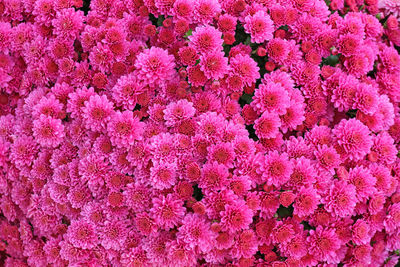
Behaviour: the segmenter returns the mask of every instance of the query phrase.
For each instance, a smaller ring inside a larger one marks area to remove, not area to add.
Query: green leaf
[[[187,38],[192,35],[192,29],[190,29],[185,33],[184,37]]]

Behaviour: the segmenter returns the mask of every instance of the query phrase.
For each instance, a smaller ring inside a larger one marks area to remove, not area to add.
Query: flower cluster
[[[282,0],[272,1],[254,0],[0,0],[0,266],[23,266],[275,266],[394,266],[398,262],[400,245],[400,86],[400,29],[398,23],[400,6],[397,0],[364,1]]]

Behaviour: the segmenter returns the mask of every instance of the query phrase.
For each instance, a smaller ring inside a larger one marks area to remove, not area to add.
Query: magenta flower
[[[121,112],[117,111],[111,115],[110,120],[107,125],[107,132],[113,145],[121,148],[126,146],[133,145],[135,141],[141,139],[144,131],[144,123],[140,122],[138,118],[134,116],[132,112],[128,111]]]
[[[66,235],[68,241],[74,246],[78,248],[87,249],[91,249],[95,247],[99,242],[98,235],[97,233],[94,225],[88,222],[81,220],[80,221],[76,220],[78,221],[73,221],[70,226],[69,225]]]
[[[150,85],[154,83],[157,85],[161,85],[173,79],[175,74],[175,68],[174,57],[165,50],[161,48],[156,47],[152,47],[149,49],[145,50],[136,57],[135,66],[137,70],[136,74],[139,79],[145,83]]]
[[[271,40],[273,37],[274,26],[272,21],[267,13],[263,11],[257,11],[254,15],[250,16],[250,15],[246,16],[245,21],[244,28],[246,32],[250,34],[251,38],[252,43],[262,43],[265,41]]]

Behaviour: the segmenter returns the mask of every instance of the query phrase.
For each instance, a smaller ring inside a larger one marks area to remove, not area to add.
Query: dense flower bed
[[[400,5],[397,0],[276,0],[91,0],[0,0],[0,265],[10,267],[25,266],[306,266],[394,266],[399,259],[400,239],[400,160],[397,156],[400,138],[400,30],[398,24]]]

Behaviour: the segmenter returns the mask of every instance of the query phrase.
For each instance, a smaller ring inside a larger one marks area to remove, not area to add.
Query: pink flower
[[[207,158],[208,162],[212,162],[214,161],[220,164],[222,164],[229,168],[232,168],[235,157],[235,154],[232,145],[229,143],[219,143],[221,144],[212,145],[207,148],[208,153]]]
[[[237,201],[233,204],[229,204],[225,206],[225,210],[221,212],[221,227],[226,231],[232,232],[236,232],[241,230],[248,229],[250,224],[253,220],[253,213],[244,202]]]
[[[81,220],[74,220],[68,228],[66,235],[67,240],[74,246],[78,248],[87,249],[91,249],[95,247],[98,243],[99,242],[97,234],[94,225],[85,221]]]
[[[21,135],[16,138],[10,148],[10,160],[18,167],[29,166],[32,164],[36,154],[38,151],[37,145],[33,138],[31,136]]]
[[[131,73],[120,77],[117,82],[112,89],[112,96],[118,106],[121,106],[126,109],[133,110],[137,103],[138,99],[141,94],[147,94],[146,90],[141,82],[137,80],[135,73]]]
[[[152,192],[149,187],[139,183],[129,183],[123,193],[126,205],[130,207],[133,211],[138,212],[144,211],[149,209],[151,205],[151,202]]]
[[[357,91],[355,94],[355,100],[353,105],[353,109],[358,109],[364,113],[367,114],[371,114],[375,112],[377,110],[378,106],[378,98],[379,100],[377,89],[371,86],[364,83],[360,83]]]
[[[271,20],[269,15],[264,11],[257,11],[254,15],[250,16],[250,15],[246,16],[244,26],[245,32],[250,34],[251,38],[251,42],[256,43],[262,43],[265,41],[271,40],[273,38],[273,34],[274,28],[272,20]]]
[[[176,168],[177,170],[176,164],[163,162],[155,162],[154,161],[153,166],[150,170],[150,181],[152,186],[157,189],[166,189],[170,188],[175,185],[176,181]]]
[[[84,16],[83,11],[79,10],[75,11],[75,9],[71,8],[67,8],[57,12],[56,14],[56,18],[51,22],[54,27],[54,33],[64,39],[73,39],[77,38],[84,25],[83,26]]]
[[[316,260],[321,261],[325,261],[331,264],[338,264],[340,261],[337,253],[339,248],[341,244],[336,233],[335,234],[335,229],[325,228],[319,226],[314,230],[310,230],[310,235],[307,239],[309,246],[309,252],[314,256]]]
[[[183,206],[183,201],[172,194],[168,194],[167,197],[163,196],[159,197],[153,199],[153,206],[150,210],[151,214],[155,221],[155,222],[160,228],[168,230],[178,225],[184,216],[186,210]]]
[[[367,199],[375,193],[375,189],[376,179],[377,178],[373,177],[368,169],[361,166],[358,166],[349,170],[349,183],[353,184],[355,186],[356,190],[356,196],[358,201],[363,201]]]
[[[325,169],[333,174],[335,170],[333,169],[338,168],[341,162],[340,156],[335,149],[335,148],[328,146],[324,144],[325,145],[319,146],[318,146],[316,151],[314,151],[314,154],[318,162],[318,165]]]
[[[94,131],[99,131],[105,128],[107,122],[108,122],[113,111],[113,103],[109,101],[106,95],[98,96],[100,95],[94,95],[89,98],[89,100],[85,102],[85,107],[82,108],[83,115],[83,119],[85,123],[85,127]]]
[[[190,45],[192,45],[198,52],[203,53],[222,50],[222,46],[223,42],[222,38],[222,33],[213,27],[208,25],[206,26],[200,26],[196,27],[191,36],[189,36],[189,40],[191,41]]]
[[[276,150],[268,153],[265,157],[265,161],[263,165],[260,169],[261,174],[263,178],[269,186],[270,185],[279,186],[285,183],[289,180],[293,170],[293,166],[291,161],[289,161],[286,153],[279,154]]]
[[[173,13],[174,17],[176,20],[180,19],[184,19],[189,21],[192,20],[192,16],[194,8],[194,0],[176,0],[173,5],[173,8],[171,12]]]
[[[57,147],[62,141],[65,136],[64,127],[60,119],[55,119],[51,117],[42,114],[38,119],[33,121],[33,134],[39,144],[44,147]]]
[[[104,73],[109,72],[111,67],[111,65],[114,61],[114,57],[112,52],[110,48],[107,44],[103,44],[99,42],[92,49],[90,55],[89,54],[89,59],[94,70],[98,70]]]
[[[270,138],[275,138],[279,133],[279,127],[281,126],[281,122],[278,115],[275,113],[271,113],[266,111],[255,121],[254,126],[255,132],[258,137],[261,138],[265,139]]]
[[[330,188],[328,194],[322,201],[325,205],[326,211],[332,212],[336,215],[340,217],[346,217],[352,215],[357,202],[356,193],[356,188],[353,184],[348,184],[344,181],[340,181],[336,180]]]
[[[145,50],[136,57],[135,66],[137,70],[136,74],[138,78],[147,84],[152,85],[150,84],[160,85],[164,84],[174,78],[176,72],[175,67],[174,57],[165,50],[161,48],[155,47],[150,48]]]
[[[207,163],[203,166],[201,178],[199,182],[199,186],[204,189],[211,190],[217,190],[221,189],[227,185],[227,179],[229,175],[229,173],[228,168],[224,165],[217,162],[209,162],[211,163]]]
[[[360,245],[369,243],[371,238],[370,231],[370,227],[368,223],[364,220],[360,219],[356,221],[356,222],[352,227],[352,240],[356,245]]]
[[[230,66],[234,74],[238,75],[241,79],[244,84],[248,86],[249,86],[257,81],[256,80],[260,78],[259,69],[256,62],[251,58],[247,55],[243,55],[239,54],[234,57],[230,59]]]
[[[372,138],[369,134],[370,132],[368,128],[364,124],[359,121],[355,119],[344,120],[344,118],[340,123],[336,125],[332,132],[335,136],[335,138],[339,147],[349,159],[354,160],[359,160],[363,158],[369,152],[372,145]]]
[[[196,214],[187,214],[182,221],[182,226],[178,228],[177,239],[181,240],[185,243],[185,247],[195,251],[199,250],[201,252],[205,253],[209,252],[214,245],[215,241],[216,235],[210,228],[210,224],[202,217]]]
[[[125,248],[125,244],[127,237],[127,221],[121,220],[113,220],[111,221],[106,221],[101,229],[101,231],[99,235],[99,239],[102,246],[106,249],[123,250],[121,249]]]
[[[274,38],[268,42],[267,47],[266,47],[269,58],[276,63],[282,65],[286,63],[287,62],[285,62],[289,52],[288,48],[287,41],[284,40],[279,38]]]
[[[269,83],[265,84],[263,82],[255,92],[251,105],[258,111],[262,113],[266,111],[271,112],[277,113],[278,115],[282,115],[286,113],[286,109],[290,106],[290,100],[289,95],[287,91],[284,87],[277,83]]]
[[[193,117],[196,111],[194,107],[193,108],[193,103],[188,101],[185,99],[174,102],[167,105],[164,111],[164,117],[167,126],[172,127],[177,125],[181,122],[191,118]]]
[[[67,112],[71,113],[71,117],[74,118],[81,118],[82,114],[82,110],[85,105],[85,102],[88,101],[91,96],[95,95],[94,90],[91,86],[90,88],[83,87],[83,88],[75,90],[74,92],[68,94],[67,111]]]
[[[311,215],[317,208],[321,197],[318,195],[316,190],[312,187],[302,187],[298,193],[293,205],[294,209],[293,214],[294,214],[300,217],[303,217]]]
[[[400,228],[400,203],[396,203],[391,205],[390,205],[388,209],[388,212],[384,221],[385,230],[389,232],[389,233],[393,233]]]
[[[221,12],[221,7],[219,1],[215,0],[195,0],[194,11],[194,20],[201,24],[206,25],[212,22],[215,17]]]
[[[296,259],[299,259],[307,255],[308,248],[305,236],[302,234],[297,233],[291,240],[285,243],[280,243],[279,246],[280,251],[285,255],[292,257]]]
[[[189,249],[186,248],[186,244],[182,242],[176,241],[178,240],[174,240],[172,241],[167,243],[168,258],[169,258],[172,263],[176,266],[182,267],[196,265],[197,259],[196,254],[193,250]]]
[[[213,51],[203,54],[200,58],[200,68],[208,79],[217,80],[223,78],[225,74],[229,71],[228,64],[228,60],[225,56],[224,58],[224,53],[220,51]]]
[[[255,234],[254,231],[249,229],[238,233],[235,237],[235,241],[231,251],[232,252],[232,256],[235,257],[239,258],[241,257],[245,258],[249,258],[258,251],[258,242]]]
[[[135,141],[141,139],[144,131],[144,123],[140,122],[138,118],[134,116],[131,111],[126,110],[122,112],[117,111],[111,115],[110,120],[107,125],[107,132],[113,145],[114,145],[120,148],[126,147],[130,145],[133,145]]]

